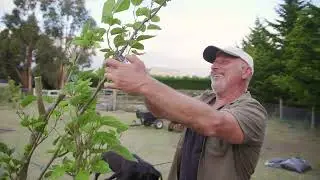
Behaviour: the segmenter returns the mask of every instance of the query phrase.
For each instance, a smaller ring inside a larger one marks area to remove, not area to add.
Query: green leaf
[[[66,171],[64,167],[62,166],[55,166],[53,169],[52,173],[50,177],[50,179],[54,179],[54,180],[58,179],[65,174],[65,170]]]
[[[115,145],[120,144],[120,142],[118,138],[114,135],[108,132],[99,132],[95,133],[92,137],[92,141],[96,144],[100,144],[104,145],[106,144],[111,145]]]
[[[112,11],[115,4],[115,0],[107,0],[104,4],[103,8],[102,17],[102,22],[106,22],[108,18],[112,17]]]
[[[58,136],[53,142],[53,143],[51,144],[56,145],[56,143],[60,140],[61,136]]]
[[[102,116],[100,120],[102,125],[109,126],[115,128],[116,128],[118,133],[125,131],[128,129],[128,125],[126,124],[125,124],[114,117],[112,116]]]
[[[76,175],[75,180],[89,180],[90,173],[86,171],[82,170],[80,170],[80,172]]]
[[[29,118],[30,117],[25,117],[21,120],[20,125],[24,127],[30,126],[29,125],[30,123]]]
[[[135,6],[137,6],[141,4],[143,0],[131,0],[131,3]]]
[[[52,154],[56,152],[56,149],[50,149],[45,152],[47,153]]]
[[[132,23],[127,23],[129,24],[125,24],[126,27],[134,27]]]
[[[138,36],[136,40],[139,41],[140,41],[152,38],[152,37],[156,37],[152,35],[141,35],[139,36]]]
[[[160,21],[160,17],[156,15],[154,15],[151,19],[152,22],[159,22]]]
[[[101,52],[111,52],[112,50],[108,48],[104,48],[106,49],[100,49]]]
[[[114,56],[114,52],[108,52],[104,54],[104,56],[106,59],[111,57]]]
[[[53,97],[47,96],[43,96],[43,100],[48,103],[53,103],[55,99]]]
[[[73,44],[80,46],[85,46],[89,43],[88,42],[87,40],[79,39],[75,39],[74,41],[73,39]]]
[[[125,45],[126,41],[125,42],[124,38],[122,34],[117,35],[114,39],[114,45],[117,47],[124,45]]]
[[[7,145],[2,142],[0,142],[0,152],[6,153],[6,154],[10,155],[12,154],[11,150],[12,151],[12,149],[10,149]]]
[[[165,1],[167,0],[152,0],[155,2],[159,5],[162,5],[164,2],[164,6],[166,6],[166,2]]]
[[[128,8],[129,10],[130,4],[130,0],[118,0],[116,6],[115,4],[115,9],[114,11],[115,13],[127,10]]]
[[[82,127],[93,120],[97,119],[98,118],[99,118],[96,112],[94,111],[88,111],[78,117],[78,123],[80,126],[81,127]]]
[[[141,55],[141,52],[136,51],[138,50],[133,49],[132,51],[131,49],[131,52],[137,55]]]
[[[110,25],[111,26],[115,25],[116,24],[121,25],[121,21],[117,18],[109,17],[107,17],[104,22]]]
[[[70,152],[75,152],[76,150],[76,145],[73,139],[68,137],[69,138],[63,138],[63,140],[61,140],[61,142],[64,148]]]
[[[153,24],[149,24],[147,28],[147,29],[152,30],[161,30],[161,28],[157,25]]]
[[[151,13],[149,9],[146,7],[141,7],[137,9],[136,12],[136,16],[144,16],[149,17]]]
[[[99,160],[95,162],[92,166],[92,170],[97,173],[101,173],[103,174],[111,171],[111,170],[108,165],[107,163],[102,160]]]
[[[44,176],[45,178],[49,178],[52,174],[53,171],[47,171]]]
[[[133,25],[133,29],[136,30],[138,30],[140,27],[140,29],[143,33],[146,29],[146,25],[144,23],[143,26],[141,22],[135,22]]]
[[[30,95],[28,95],[25,97],[24,98],[21,102],[21,106],[24,107],[28,106],[30,104],[37,99],[36,96]]]
[[[112,25],[116,24],[121,25],[121,20],[117,18],[113,18],[112,22],[111,26]]]
[[[75,167],[75,162],[74,161],[69,159],[68,157],[64,157],[62,161],[63,164],[65,169],[68,171],[72,171]]]
[[[136,49],[143,50],[144,49],[144,45],[138,42],[134,43],[131,47]]]
[[[134,160],[135,159],[130,151],[125,147],[119,144],[115,145],[114,145],[110,147],[110,150],[114,151],[118,153],[126,159],[130,160]]]
[[[119,34],[125,32],[126,32],[126,30],[122,28],[118,27],[115,28],[110,31],[111,35]]]
[[[35,122],[31,122],[32,128],[36,130],[38,132],[44,132],[44,128],[46,124],[46,123],[42,121],[39,121]]]

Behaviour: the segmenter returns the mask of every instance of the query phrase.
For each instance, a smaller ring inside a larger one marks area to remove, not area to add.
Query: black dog
[[[132,155],[137,159],[137,163],[136,161],[131,161],[124,158],[120,155],[114,152],[110,151],[102,154],[102,159],[109,164],[110,169],[115,173],[110,177],[105,180],[110,180],[114,179],[119,180],[159,180],[159,178],[162,180],[162,176],[160,172],[153,167],[152,165],[145,161],[135,154]],[[100,173],[96,173],[95,176],[95,180],[97,180],[100,175]]]

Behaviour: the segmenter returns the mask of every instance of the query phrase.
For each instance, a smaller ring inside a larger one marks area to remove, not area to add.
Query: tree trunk
[[[13,67],[21,83],[23,83],[23,79],[20,71],[15,67]]]
[[[59,73],[58,78],[59,76],[58,81],[58,89],[62,89],[64,87],[65,79],[65,68],[63,64],[61,64],[59,68]]]
[[[27,83],[28,93],[31,93],[32,91],[32,71],[31,67],[32,61],[32,54],[33,50],[31,46],[28,46],[27,49],[27,64],[26,62],[27,66],[26,70],[27,74],[26,72],[27,78]]]
[[[28,87],[28,80],[27,71],[24,67],[21,73],[21,79],[22,87],[27,89]]]

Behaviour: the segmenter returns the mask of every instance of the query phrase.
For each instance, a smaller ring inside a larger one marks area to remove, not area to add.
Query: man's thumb
[[[126,58],[129,62],[133,64],[138,62],[139,60],[139,58],[135,55],[126,55]]]

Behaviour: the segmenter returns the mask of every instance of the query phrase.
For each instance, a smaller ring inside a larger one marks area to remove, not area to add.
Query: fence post
[[[280,100],[279,105],[280,107],[279,108],[280,120],[284,119],[283,118],[283,101],[281,97]]]
[[[313,105],[312,110],[311,123],[311,129],[315,129],[315,108]]]
[[[113,98],[112,97],[113,101],[113,104],[112,102],[113,108],[112,110],[115,111],[116,110],[117,100],[117,90],[115,89],[113,89],[113,94],[112,92]]]

